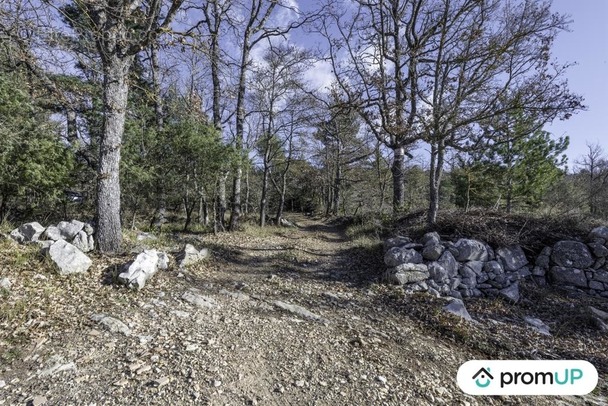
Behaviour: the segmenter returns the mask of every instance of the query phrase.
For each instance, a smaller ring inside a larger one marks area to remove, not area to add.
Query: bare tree
[[[608,159],[604,153],[603,148],[598,144],[587,144],[588,152],[577,161],[580,168],[578,173],[585,178],[587,193],[586,193],[589,212],[594,215],[598,215],[602,213],[603,199],[608,189]]]
[[[335,4],[319,26],[319,32],[328,39],[328,55],[338,84],[349,98],[349,102],[356,106],[361,116],[379,141],[393,151],[392,175],[393,179],[393,211],[402,211],[404,204],[404,166],[405,156],[411,156],[407,151],[420,138],[418,104],[420,62],[425,58],[426,46],[440,26],[434,15],[434,10],[427,7],[431,2],[424,0],[381,0],[369,1],[357,0],[353,6]]]
[[[580,97],[569,92],[564,74],[568,66],[550,62],[550,47],[557,33],[567,28],[567,18],[551,12],[549,2],[524,1],[519,3],[507,3],[496,0],[480,2],[475,0],[444,0],[436,17],[440,28],[427,44],[426,58],[421,65],[419,95],[421,121],[425,139],[431,146],[429,207],[427,220],[430,225],[435,222],[439,206],[439,192],[443,171],[446,148],[452,147],[462,151],[496,141],[483,125],[487,122],[496,123],[511,113],[518,112],[526,116],[529,128],[519,128],[517,132],[523,136],[531,133],[557,117],[567,118],[582,107]]]

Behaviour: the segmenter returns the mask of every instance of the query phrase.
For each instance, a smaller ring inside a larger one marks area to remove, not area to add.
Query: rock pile
[[[541,277],[548,277],[549,283],[557,285],[581,289],[590,294],[608,297],[608,227],[597,227],[590,232],[586,243],[578,241],[559,241],[552,247],[546,247],[537,258],[533,273]]]
[[[531,274],[530,266],[520,246],[503,247],[495,251],[486,243],[472,239],[460,239],[455,242],[443,241],[437,233],[426,233],[418,243],[406,237],[396,237],[386,241],[384,261],[388,268],[384,275],[385,279],[393,283],[405,285],[412,291],[428,291],[434,294],[458,298],[475,297],[484,295],[493,296],[501,295],[513,301],[517,301],[519,297],[517,281]]]
[[[482,241],[462,238],[456,241],[442,241],[439,235],[434,232],[425,234],[420,241],[416,242],[407,237],[399,236],[385,241],[384,263],[388,267],[383,278],[393,284],[406,285],[409,291],[428,291],[432,294],[460,298],[483,296],[501,296],[513,302],[519,301],[519,280],[532,277],[540,286],[549,283],[583,290],[588,293],[608,297],[608,227],[597,227],[591,231],[586,242],[570,240],[560,241],[549,247],[545,247],[533,263],[529,262],[521,246],[516,245],[494,249]]]
[[[15,229],[10,234],[11,238],[20,243],[36,243],[40,245],[43,254],[51,259],[57,267],[59,274],[64,275],[86,272],[90,268],[92,261],[84,253],[92,251],[95,245],[93,234],[94,230],[91,225],[77,220],[73,220],[69,222],[62,221],[56,225],[51,225],[45,228],[40,224],[36,222],[26,223]]]

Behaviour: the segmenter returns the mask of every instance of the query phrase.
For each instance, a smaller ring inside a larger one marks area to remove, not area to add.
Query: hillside
[[[523,300],[515,306],[498,300],[478,299],[466,302],[475,323],[468,323],[441,311],[444,301],[423,294],[405,296],[402,290],[378,282],[382,267],[381,241],[365,236],[354,237],[341,227],[303,216],[293,217],[299,227],[256,229],[213,235],[167,235],[146,244],[130,238],[130,254],[120,257],[93,256],[94,264],[89,273],[66,278],[57,276],[32,246],[20,246],[8,240],[0,241],[0,279],[7,277],[12,282],[9,290],[0,290],[0,405],[36,404],[61,405],[193,404],[226,405],[307,405],[401,404],[424,405],[556,405],[607,404],[608,337],[593,330],[580,310],[587,304],[607,308],[604,300],[523,286]],[[458,367],[469,359],[588,359],[600,371],[600,384],[594,393],[584,398],[483,398],[464,395],[454,382]],[[155,275],[142,291],[134,292],[110,283],[117,268],[146,246],[175,252],[186,242],[211,249],[212,257],[180,273],[174,266]],[[551,327],[552,337],[540,335],[522,321],[524,315],[539,317]],[[90,316],[102,314],[123,321],[128,329],[113,332]]]

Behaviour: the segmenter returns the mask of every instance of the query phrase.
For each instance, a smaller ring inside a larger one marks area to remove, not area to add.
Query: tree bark
[[[129,87],[128,82],[128,75],[134,56],[111,56],[104,65],[104,92],[103,96],[104,110],[103,134],[101,138],[97,183],[97,243],[100,251],[106,253],[116,252],[120,250],[122,239],[120,216],[120,202],[121,196],[119,175],[120,153],[125,120]]]
[[[394,156],[393,162],[391,169],[393,180],[393,212],[396,213],[402,212],[404,208],[405,190],[404,186],[405,176],[404,169],[405,153],[402,147],[393,148]]]
[[[443,170],[445,151],[445,145],[443,140],[441,140],[437,143],[432,143],[431,148],[431,164],[429,176],[429,208],[427,216],[427,225],[431,226],[435,224],[436,222],[439,209],[439,194]]]

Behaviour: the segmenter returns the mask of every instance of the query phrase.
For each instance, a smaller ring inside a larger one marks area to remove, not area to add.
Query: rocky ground
[[[37,254],[37,248],[20,246],[8,240],[0,241],[0,278],[8,278],[12,286],[0,289],[0,405],[131,405],[183,405],[187,404],[244,405],[492,405],[607,404],[608,338],[593,329],[579,309],[589,302],[606,311],[607,300],[524,286],[522,303],[513,306],[499,300],[477,299],[466,303],[476,323],[469,323],[441,311],[444,302],[426,294],[405,295],[402,290],[378,282],[382,268],[380,241],[368,238],[349,238],[340,228],[306,217],[295,217],[298,228],[273,228],[215,235],[168,235],[156,241],[132,243],[133,252],[149,245],[175,252],[186,242],[211,249],[212,257],[181,272],[174,266],[155,275],[141,291],[131,291],[112,283],[118,267],[134,257],[132,252],[121,257],[93,257],[94,265],[86,276],[59,277]],[[570,398],[526,397],[474,397],[462,394],[455,382],[457,368],[468,359],[588,359],[600,370],[600,385],[592,395]],[[521,320],[525,316],[539,317],[551,327],[552,337],[537,333]]]

